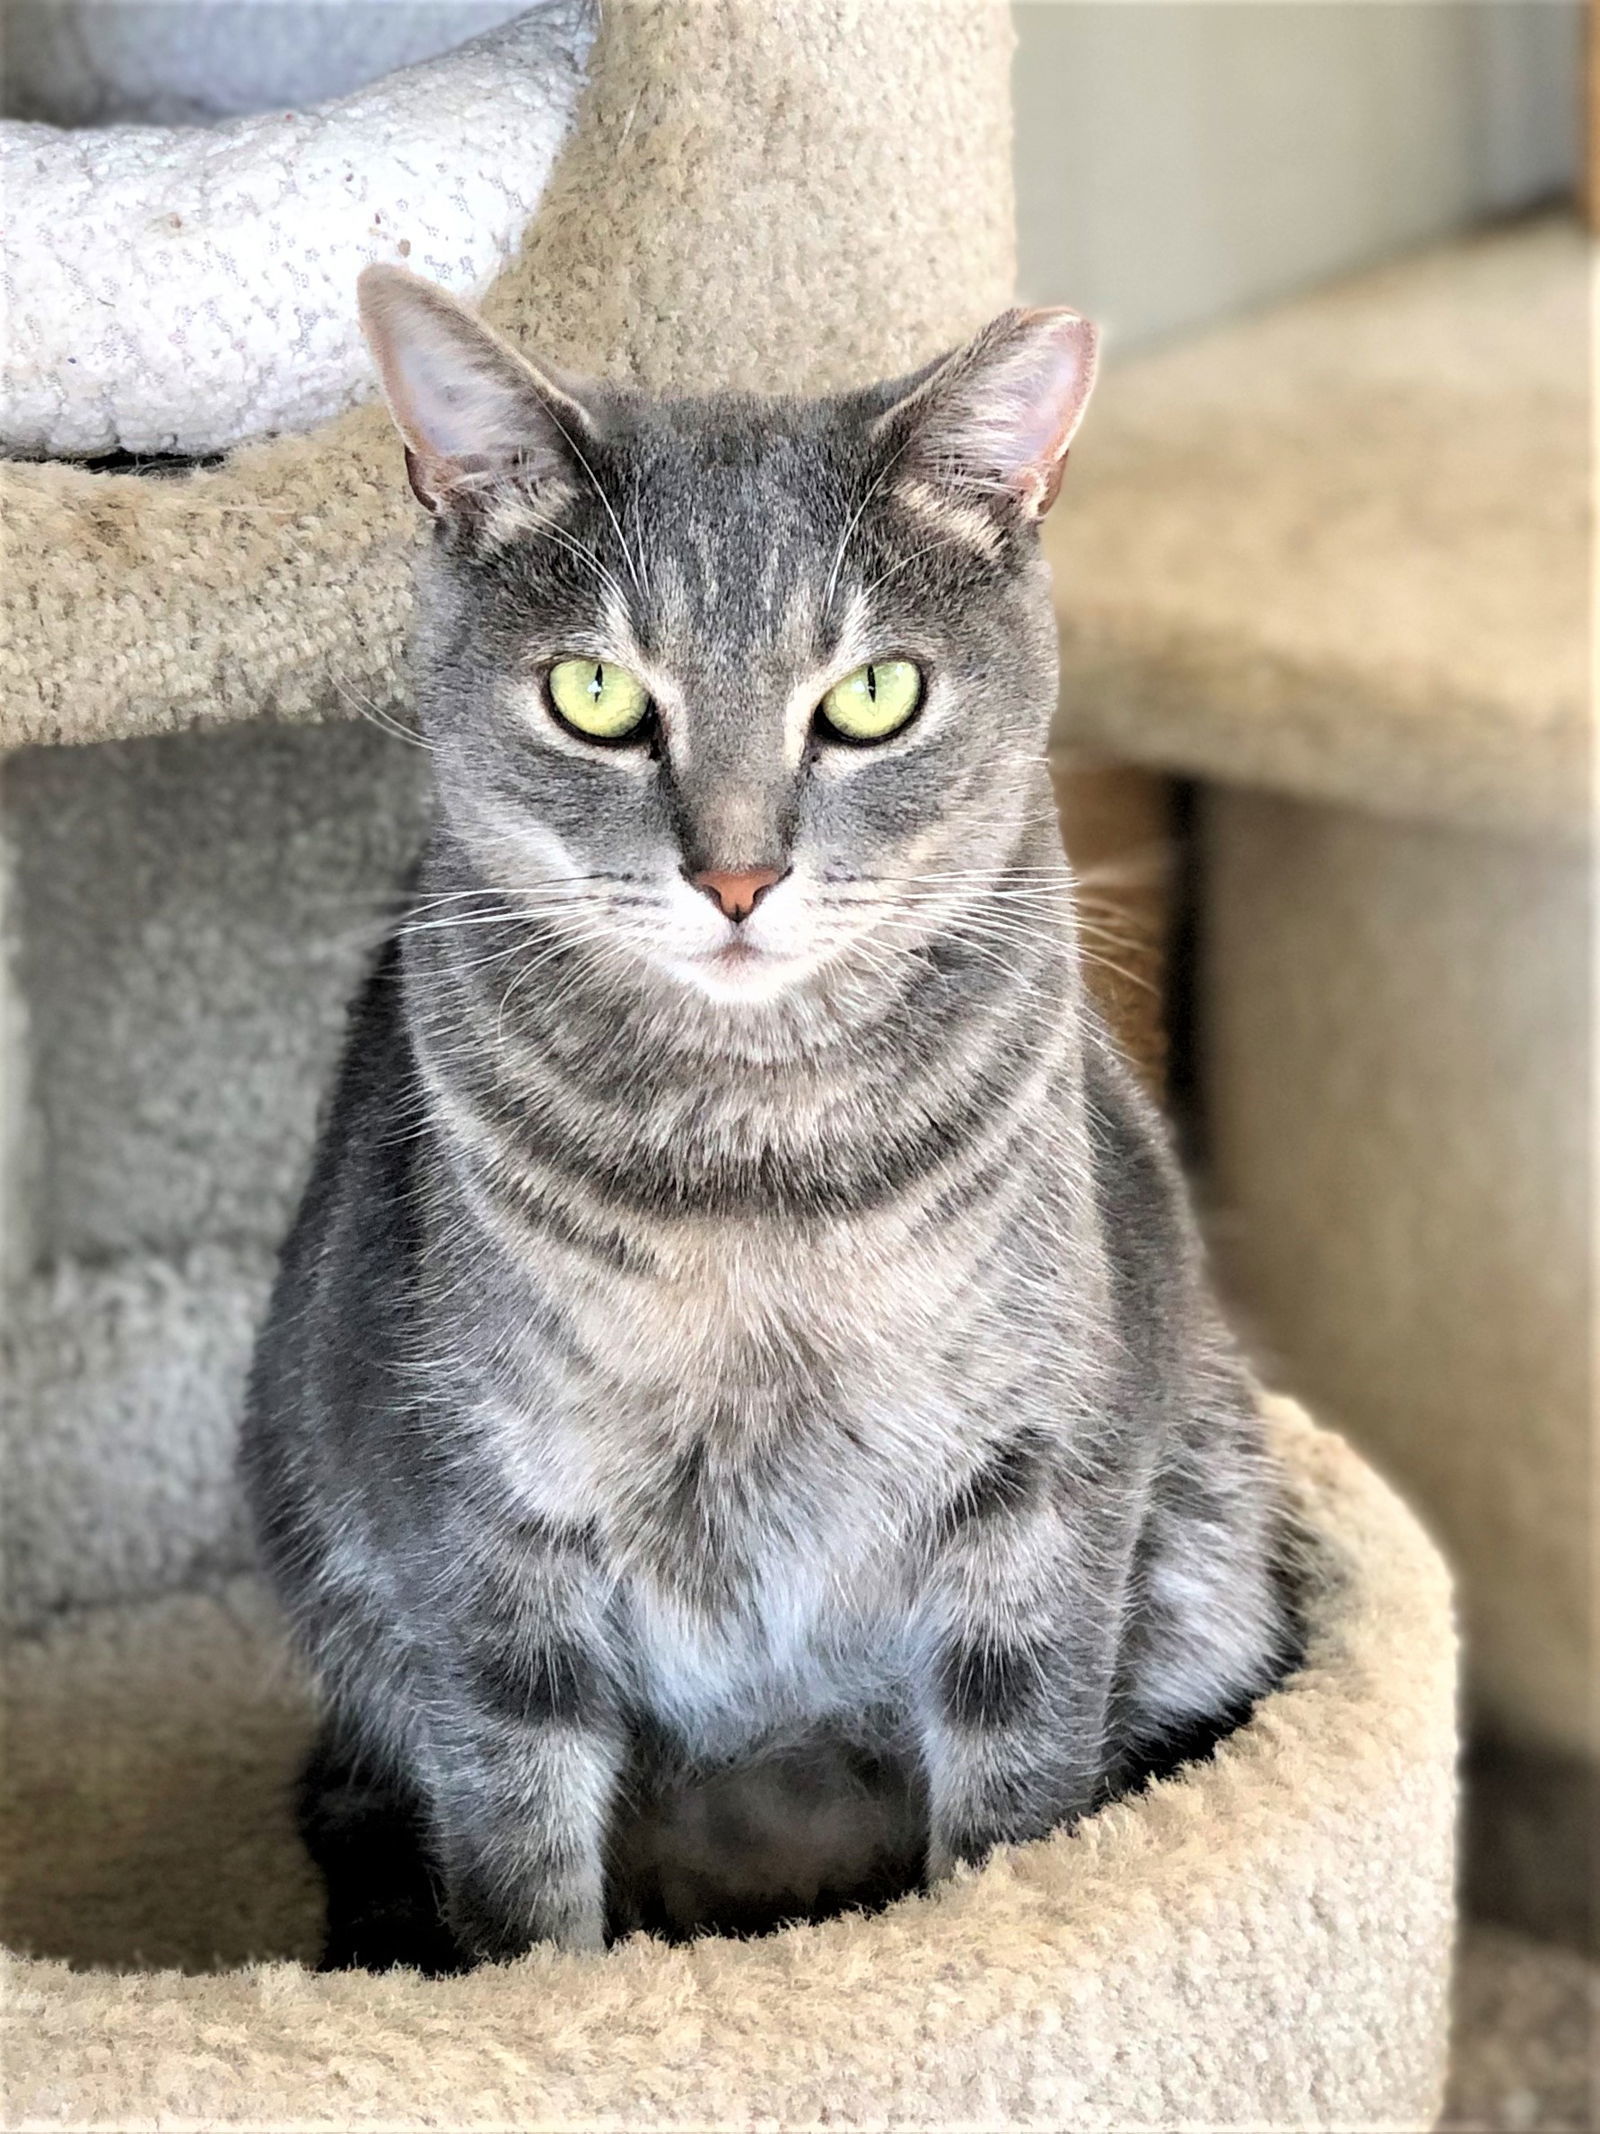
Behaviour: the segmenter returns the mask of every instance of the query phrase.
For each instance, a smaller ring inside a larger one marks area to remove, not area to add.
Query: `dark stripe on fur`
[[[946,1716],[956,1728],[973,1731],[1010,1726],[1026,1715],[1038,1696],[1041,1679],[1041,1655],[1031,1646],[955,1641],[944,1651],[939,1668],[939,1684]]]
[[[481,1703],[492,1713],[521,1723],[590,1726],[598,1723],[607,1708],[598,1672],[590,1656],[570,1640],[556,1639],[524,1641],[516,1637],[484,1646],[473,1656],[474,1682]]]
[[[1046,1447],[1039,1433],[1030,1428],[1022,1431],[992,1454],[988,1461],[965,1480],[936,1516],[935,1530],[938,1540],[949,1543],[971,1525],[1020,1512],[1033,1500],[1039,1485],[1041,1462]]]

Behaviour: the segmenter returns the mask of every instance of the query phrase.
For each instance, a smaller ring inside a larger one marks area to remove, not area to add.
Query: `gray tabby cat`
[[[745,1929],[886,1898],[1053,1827],[1217,1738],[1288,1665],[1295,1646],[1282,1523],[1247,1379],[1213,1314],[1164,1135],[1086,1002],[1042,753],[1057,686],[1052,608],[1037,534],[1093,382],[1094,330],[1066,311],[1013,312],[910,380],[818,401],[655,400],[536,368],[440,291],[397,269],[363,276],[363,312],[417,495],[436,519],[416,660],[417,705],[437,784],[437,819],[404,915],[355,1012],[342,1075],[255,1362],[244,1455],[260,1545],[326,1696],[325,1730],[302,1789],[303,1828],[329,1879],[328,1963],[452,1967],[550,1941],[590,1950],[625,1930]]]

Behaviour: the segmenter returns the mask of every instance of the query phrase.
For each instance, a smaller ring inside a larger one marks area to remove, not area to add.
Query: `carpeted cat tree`
[[[1208,1176],[1234,1294],[1285,1376],[1403,1484],[1459,1572],[1472,1732],[1526,1780],[1571,1771],[1574,1808],[1565,1829],[1538,1815],[1558,1884],[1586,1843],[1600,1750],[1596,1678],[1593,1379],[1593,531],[1588,448],[1593,417],[1592,242],[1569,213],[1549,212],[1484,229],[1145,356],[1114,379],[1074,455],[1072,504],[1048,523],[1065,645],[1063,704],[1078,746],[1201,778],[1194,873],[1202,941],[1191,1004]],[[1510,1886],[1531,1878],[1538,1847],[1522,1843]]]
[[[394,719],[415,520],[385,420],[370,404],[177,477],[14,461],[0,469],[8,553],[3,588],[10,969],[7,1123],[9,1720],[5,1745],[6,2124],[18,2127],[717,2127],[1426,2128],[1440,2099],[1451,1913],[1453,1646],[1445,1574],[1411,1517],[1346,1447],[1279,1403],[1271,1416],[1308,1532],[1312,1638],[1305,1668],[1205,1765],[880,1916],[674,1951],[638,1940],[598,1960],[544,1954],[455,1982],[311,1974],[317,1900],[287,1821],[287,1785],[307,1730],[307,1706],[248,1562],[228,1466],[230,1433],[251,1323],[298,1178],[346,993],[422,816],[416,753],[345,714]],[[825,386],[895,371],[959,337],[1010,296],[1008,18],[987,0],[626,0],[603,13],[575,126],[520,250],[487,294],[488,316],[562,361],[666,386]]]

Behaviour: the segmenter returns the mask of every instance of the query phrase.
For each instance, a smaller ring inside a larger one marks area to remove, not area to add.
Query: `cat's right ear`
[[[581,461],[584,439],[594,430],[591,416],[567,382],[533,364],[445,290],[403,268],[376,263],[362,271],[357,286],[361,322],[393,418],[405,445],[408,476],[419,501],[433,514],[447,513],[507,474],[546,491],[562,484]]]
[[[1070,447],[1087,407],[1097,370],[1099,336],[1092,322],[1072,310],[1012,309],[992,321],[974,340],[900,383],[875,425],[875,432],[892,441],[902,481],[919,481],[932,495],[945,491],[956,504],[1016,512],[1029,523],[1042,517],[1057,496]]]

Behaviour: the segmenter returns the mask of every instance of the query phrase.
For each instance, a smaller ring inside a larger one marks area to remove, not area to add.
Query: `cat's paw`
[[[475,1963],[506,1963],[518,1959],[539,1943],[549,1944],[571,1953],[596,1953],[606,1948],[603,1904],[591,1892],[566,1892],[556,1889],[516,1896],[473,1878],[454,1887],[447,1896],[445,1914],[451,1933]]]

